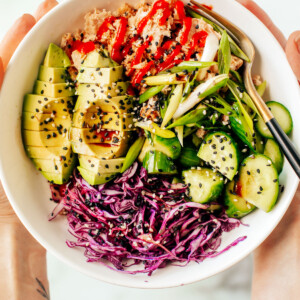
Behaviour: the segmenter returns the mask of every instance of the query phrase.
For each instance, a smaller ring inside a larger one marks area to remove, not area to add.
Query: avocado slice
[[[27,130],[38,131],[54,131],[58,130],[62,132],[69,129],[71,126],[71,117],[68,113],[68,115],[64,115],[56,116],[52,114],[31,113],[25,112],[22,115],[22,123],[23,129]]]
[[[127,114],[131,114],[132,111],[133,113],[133,106],[134,104],[133,97],[127,96],[123,95],[125,96],[120,96],[109,98],[103,99],[99,99],[95,100],[87,98],[83,96],[79,96],[76,103],[75,108],[74,107],[75,112],[84,113],[88,112],[86,111],[97,113],[100,108],[102,112],[113,113],[117,113],[121,115]]]
[[[129,140],[122,140],[122,144],[115,146],[111,146],[108,144],[106,144],[107,146],[96,144],[91,144],[79,143],[71,142],[72,146],[73,152],[80,154],[91,156],[94,156],[98,158],[105,159],[110,159],[120,157],[126,154],[127,148],[128,148]]]
[[[47,67],[62,68],[66,68],[70,66],[71,66],[71,64],[70,60],[64,50],[62,49],[58,46],[52,43],[50,43],[44,61],[43,65]]]
[[[133,115],[125,115],[121,116],[117,114],[111,113],[89,113],[83,114],[76,112],[73,116],[73,127],[80,128],[88,127],[91,128],[95,127],[103,129],[123,131],[130,131],[134,129],[133,124]]]
[[[116,83],[101,85],[96,83],[92,84],[79,84],[79,85],[76,92],[77,95],[83,96],[90,99],[104,99],[108,96],[114,97],[119,96],[125,95],[126,92],[129,85],[129,84],[128,80],[127,82],[122,81]]]
[[[111,84],[115,82],[122,81],[123,75],[123,66],[115,66],[117,67],[107,68],[90,68],[84,67],[80,69],[77,78],[77,82],[80,83],[101,83],[102,85],[107,84]]]
[[[68,74],[66,69],[64,68],[56,68],[48,67],[41,65],[39,69],[38,78],[38,80],[51,83],[66,83],[68,79]]]
[[[96,185],[103,184],[115,178],[116,174],[117,173],[112,173],[100,174],[92,172],[81,167],[77,167],[81,175],[88,183],[92,185]]]
[[[73,99],[72,97],[62,97],[58,98],[46,97],[42,95],[27,94],[24,98],[23,105],[23,112],[40,113],[53,113],[53,112],[58,115],[62,114],[63,115],[68,113],[72,113],[73,107],[74,106]]]
[[[58,83],[54,84],[47,82],[37,80],[35,83],[33,91],[34,94],[42,95],[46,97],[52,97],[56,98],[63,97],[67,97],[74,96],[75,94],[75,88],[70,85],[66,83]]]
[[[54,147],[64,145],[68,140],[68,134],[66,133],[62,133],[56,130],[51,132],[47,131],[35,131],[23,130],[23,140],[25,145],[27,146],[48,147]]]
[[[79,155],[79,162],[81,167],[87,170],[89,170],[95,173],[105,174],[108,173],[116,173],[120,172],[124,162],[125,158],[119,158],[103,160],[91,156],[83,155]]]
[[[78,128],[72,127],[70,131],[70,137],[71,141],[76,143],[97,144],[108,144],[119,145],[123,143],[126,139],[130,139],[132,135],[132,132],[128,132],[108,130],[99,130],[92,128],[84,128],[80,129]]]
[[[63,184],[67,182],[72,174],[73,171],[77,163],[77,158],[75,155],[67,166],[64,165],[61,173],[55,173],[51,172],[41,171],[42,175],[49,181],[52,183],[57,184]]]
[[[119,65],[110,58],[108,53],[107,53],[103,50],[95,50],[89,53],[88,53],[82,64],[82,67],[86,67],[103,68],[113,67]]]
[[[76,155],[72,152],[70,141],[69,143],[68,141],[65,145],[57,147],[45,147],[29,146],[25,146],[25,150],[28,156],[29,157],[33,159],[57,159],[66,160]]]

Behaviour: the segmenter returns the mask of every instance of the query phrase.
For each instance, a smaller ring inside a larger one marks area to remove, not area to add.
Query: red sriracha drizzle
[[[164,62],[160,63],[157,67],[157,71],[158,73],[170,68],[171,67],[175,65],[174,62],[175,57],[180,53],[182,47],[181,45],[177,45],[173,51],[167,57]],[[177,60],[177,64],[178,62],[180,60]]]
[[[161,26],[164,25],[170,15],[170,11],[169,4],[164,0],[157,0],[159,1],[155,2],[152,8],[148,14],[140,21],[137,27],[137,33],[140,34],[141,34],[147,23],[156,13],[159,9],[162,9],[163,11],[162,13],[163,15],[159,21],[159,25]]]
[[[78,40],[77,40],[72,43],[71,52],[75,51],[76,50],[85,55],[94,50],[95,50],[95,46],[93,42],[87,42],[85,43]]]
[[[106,18],[99,28],[97,34],[97,39],[100,40],[101,40],[102,37],[104,33],[108,31],[109,29],[109,25],[113,24],[116,19],[116,17],[112,16],[107,18]]]
[[[177,12],[179,19],[182,20],[186,17],[184,6],[184,3],[181,1],[177,1],[175,4],[175,8]]]
[[[207,32],[202,30],[203,31],[197,32],[193,35],[192,40],[190,45],[190,49],[186,57],[186,60],[189,60],[191,56],[194,52],[197,45],[201,47],[204,47],[205,45],[206,39],[208,35],[208,33]]]
[[[135,57],[131,64],[131,68],[128,74],[128,76],[130,76],[134,73],[135,69],[133,67],[141,62],[142,58],[143,55],[145,51],[149,46],[150,42],[151,42],[153,38],[151,35],[147,41],[138,48],[136,52]]]
[[[187,42],[189,33],[192,25],[192,18],[188,17],[185,17],[183,20],[183,26],[184,30],[181,37],[180,42],[183,45]]]
[[[143,78],[151,68],[154,64],[154,61],[149,61],[144,67],[136,72],[135,73],[133,77],[131,82],[133,86],[134,85],[139,84],[142,80]]]
[[[121,51],[121,47],[123,43],[127,28],[127,19],[124,17],[120,17],[120,24],[117,31],[115,41],[112,48],[111,54],[111,58],[118,63],[121,63],[122,59],[123,59]]]
[[[123,57],[121,51],[121,47],[123,43],[127,28],[127,20],[125,17],[124,17],[117,18],[120,20],[120,24],[117,30],[115,41],[112,47],[111,56],[112,59],[118,63],[122,61]],[[106,18],[98,30],[97,35],[98,40],[100,41],[104,33],[108,31],[109,29],[109,25],[112,25],[117,19],[116,17],[112,16],[107,18]]]

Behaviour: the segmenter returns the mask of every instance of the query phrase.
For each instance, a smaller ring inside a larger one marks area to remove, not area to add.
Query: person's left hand
[[[1,294],[0,298],[5,299],[13,299],[17,300],[30,299],[30,300],[41,299],[41,295],[47,298],[48,285],[46,267],[46,251],[29,233],[21,223],[15,214],[8,200],[0,183],[0,232],[1,240],[4,246],[0,248],[0,274],[2,274],[0,282],[0,288]],[[34,16],[29,14],[25,14],[15,22],[6,34],[0,44],[0,89],[2,84],[8,64],[14,52],[19,44],[25,36],[41,17],[58,4],[55,0],[44,0],[39,6]]]

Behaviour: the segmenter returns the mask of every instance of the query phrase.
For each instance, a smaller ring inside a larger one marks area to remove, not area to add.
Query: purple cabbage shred
[[[152,272],[169,264],[184,266],[191,261],[200,262],[207,258],[214,257],[226,251],[247,237],[240,237],[221,251],[217,251],[221,243],[221,233],[230,231],[241,224],[239,220],[228,217],[223,209],[216,212],[211,212],[208,205],[188,201],[186,196],[187,186],[181,183],[172,184],[172,178],[153,175],[149,176],[144,168],[135,163],[128,170],[112,181],[98,186],[90,186],[76,171],[70,182],[63,186],[51,185],[52,199],[58,203],[50,216],[50,220],[54,219],[58,214],[66,214],[69,226],[69,232],[74,236],[74,241],[66,241],[67,245],[72,248],[81,247],[85,249],[84,253],[88,262],[99,262],[111,268],[131,274],[142,273],[152,274]],[[133,265],[138,266],[132,269]]]

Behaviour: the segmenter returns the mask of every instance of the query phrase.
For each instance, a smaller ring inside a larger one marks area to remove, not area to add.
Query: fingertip
[[[286,43],[286,39],[285,37],[278,27],[274,24],[272,20],[268,15],[258,4],[251,0],[237,0],[237,1],[251,12],[268,28],[278,41],[283,48],[285,48]]]
[[[58,5],[58,2],[55,0],[45,0],[39,5],[34,15],[36,20],[38,21],[48,12],[57,5]]]
[[[300,31],[294,31],[289,37],[286,46],[285,50],[287,58],[293,71],[297,78],[299,82],[300,80]]]

